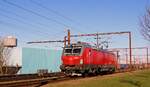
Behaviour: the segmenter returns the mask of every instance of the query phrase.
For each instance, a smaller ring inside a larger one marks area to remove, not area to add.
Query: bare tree
[[[6,74],[7,72],[7,68],[8,60],[10,55],[11,49],[7,47],[4,46],[4,39],[2,38],[0,38],[0,74]]]
[[[144,16],[141,18],[140,23],[140,28],[141,26],[140,30],[141,34],[145,37],[146,40],[150,41],[150,7],[148,8],[146,8],[146,12]]]

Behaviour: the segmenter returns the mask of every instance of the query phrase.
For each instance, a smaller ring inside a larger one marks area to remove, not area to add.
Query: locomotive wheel
[[[86,77],[90,75],[87,73],[82,73],[82,77]]]
[[[109,69],[109,74],[111,74],[115,72],[115,68],[114,67]]]

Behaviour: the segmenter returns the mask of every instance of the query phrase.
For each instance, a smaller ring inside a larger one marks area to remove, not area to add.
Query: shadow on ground
[[[137,81],[129,79],[121,79],[120,82],[123,83],[127,83],[133,85],[137,87],[141,87],[142,83],[139,81]]]

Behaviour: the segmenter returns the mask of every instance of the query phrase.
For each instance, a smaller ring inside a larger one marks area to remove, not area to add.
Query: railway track
[[[32,79],[24,80],[12,81],[0,82],[0,87],[28,87],[26,86],[31,87],[37,87],[47,84],[47,83],[59,81],[65,80],[69,79],[67,80],[71,79],[68,77],[68,78],[65,76],[59,76],[55,77],[56,76],[52,77],[42,78],[36,79]]]
[[[49,73],[41,75],[37,74],[28,74],[12,75],[8,75],[0,76],[0,87],[26,87],[26,86],[30,87],[34,87],[45,84],[49,82],[56,81],[56,80],[58,81],[67,79],[65,75],[64,74],[59,72],[54,72],[56,73]]]
[[[21,80],[34,79],[46,77],[60,76],[64,75],[64,74],[59,72],[56,72],[52,73],[47,73],[42,75],[36,74],[25,74],[11,75],[4,75],[0,76],[0,82],[9,81],[17,80]]]
[[[17,75],[19,76],[15,75],[17,76],[11,76],[13,77],[9,76],[4,76],[3,80],[1,77],[0,86],[1,87],[38,87],[44,85],[48,83],[57,82],[66,80],[79,79],[83,77],[71,77],[71,78],[62,74],[56,73],[58,74],[53,74],[53,77],[51,74],[50,76],[48,75],[44,77],[36,77],[36,75],[34,74],[30,75],[32,74],[28,75]],[[9,79],[5,77],[11,77]],[[28,77],[25,77],[26,76]]]
[[[28,74],[16,75],[12,75],[0,76],[0,87],[38,87],[44,85],[48,83],[57,82],[66,80],[79,79],[83,77],[72,78],[65,76],[63,73],[57,72],[53,73],[49,73],[42,76],[40,76],[37,74]],[[118,72],[114,73],[114,74],[119,73],[130,72],[128,71],[122,71]]]

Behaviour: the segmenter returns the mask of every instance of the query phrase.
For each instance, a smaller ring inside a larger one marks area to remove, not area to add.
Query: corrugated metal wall
[[[44,49],[36,48],[22,48],[22,68],[21,72],[24,73],[36,73],[37,71],[37,69],[48,69],[49,71],[53,71],[53,72],[61,70],[59,68],[59,67],[61,63],[61,57],[62,51],[60,50]]]

